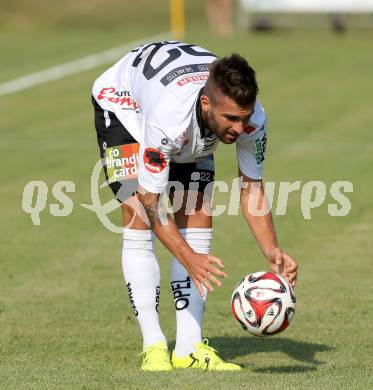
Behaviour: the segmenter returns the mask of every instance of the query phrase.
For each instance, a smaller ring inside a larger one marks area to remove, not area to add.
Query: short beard
[[[219,136],[217,133],[218,128],[214,115],[211,111],[208,111],[206,117],[206,127],[215,135],[219,138]]]
[[[215,119],[215,117],[213,113],[209,111],[206,116],[206,126],[219,140],[225,144],[230,144],[234,142],[227,142],[224,138],[220,131],[219,133],[219,128]]]

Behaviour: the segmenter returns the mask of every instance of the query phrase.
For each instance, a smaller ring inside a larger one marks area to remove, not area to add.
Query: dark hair
[[[210,74],[204,88],[204,93],[214,102],[214,89],[217,88],[225,95],[232,99],[241,107],[249,105],[255,102],[256,97],[258,93],[258,87],[254,71],[243,57],[235,53],[228,56],[216,60],[210,64],[209,68]]]

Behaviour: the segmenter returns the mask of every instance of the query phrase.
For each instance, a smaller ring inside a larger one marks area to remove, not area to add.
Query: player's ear
[[[202,111],[206,112],[209,111],[209,110],[211,106],[211,102],[210,98],[206,95],[201,94],[203,95],[200,98],[201,103],[201,107]]]

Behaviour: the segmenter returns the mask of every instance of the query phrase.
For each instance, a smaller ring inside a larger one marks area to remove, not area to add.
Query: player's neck
[[[196,105],[196,116],[198,125],[200,129],[201,134],[201,138],[204,138],[206,134],[206,128],[207,120],[206,113],[202,110],[201,103],[201,97],[203,93],[203,88],[201,88],[198,95]]]

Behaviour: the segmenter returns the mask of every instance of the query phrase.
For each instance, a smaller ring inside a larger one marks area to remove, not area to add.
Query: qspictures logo
[[[280,182],[269,181],[264,184],[265,199],[261,202],[261,183],[252,183],[249,195],[241,199],[241,191],[247,187],[248,183],[243,181],[243,177],[236,177],[230,182],[220,181],[210,182],[206,185],[203,196],[205,205],[212,203],[212,207],[203,208],[203,213],[214,217],[222,215],[231,216],[239,215],[242,201],[247,202],[247,211],[254,216],[263,216],[270,212],[276,216],[285,216],[289,209],[288,204],[289,198],[298,205],[297,210],[305,220],[312,220],[314,210],[321,208],[331,217],[343,217],[348,215],[353,207],[348,194],[354,191],[352,182],[345,180],[339,180],[329,183],[318,180],[303,182],[299,180],[291,182],[284,181]],[[110,176],[114,182],[116,177],[120,177],[123,187],[131,183],[136,191],[137,185],[137,162],[139,158],[136,147],[125,147],[107,148],[107,158],[97,161],[91,173],[91,204],[82,203],[80,206],[94,213],[105,228],[114,233],[122,234],[124,227],[113,222],[116,218],[111,218],[111,213],[117,212],[121,205],[114,197],[106,203],[102,203],[101,199],[104,191],[109,191]],[[75,183],[68,180],[58,181],[50,188],[43,180],[35,180],[27,183],[24,188],[22,199],[22,208],[24,212],[30,215],[32,223],[36,226],[41,225],[41,213],[47,209],[51,215],[58,217],[67,217],[73,212],[74,202],[69,193],[74,193],[76,189]],[[194,172],[191,177],[191,181],[188,188],[178,181],[171,181],[161,197],[159,204],[159,214],[172,213],[183,207],[183,195],[185,190],[193,190],[187,200],[186,215],[194,215],[197,198],[195,192],[203,178],[198,172]],[[162,155],[158,150],[156,154],[147,154],[149,166],[159,168],[158,172],[165,167]],[[140,215],[147,224],[146,212],[136,197],[130,197],[124,202],[134,208],[138,208]],[[100,183],[103,167],[106,163],[108,167],[109,180]],[[173,208],[169,205],[168,201],[171,191],[173,192]],[[222,194],[226,200],[215,201],[222,199]]]

